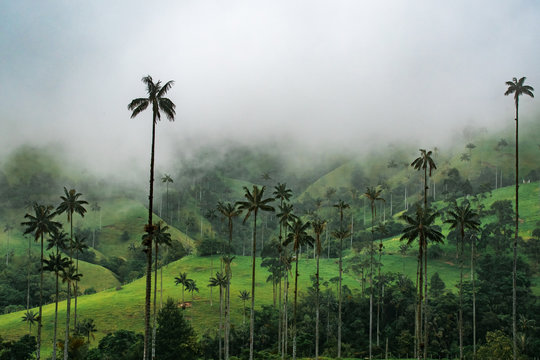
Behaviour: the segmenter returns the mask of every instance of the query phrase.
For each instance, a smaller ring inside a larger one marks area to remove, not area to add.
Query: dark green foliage
[[[35,336],[25,335],[18,340],[10,342],[3,342],[0,336],[0,360],[22,360],[33,359],[37,344]]]
[[[98,359],[105,360],[137,360],[141,358],[143,353],[143,336],[132,331],[124,330],[119,330],[115,332],[107,334],[99,343],[98,348],[101,357]]]
[[[197,359],[199,351],[195,333],[189,322],[185,320],[181,311],[177,306],[174,300],[169,298],[162,309],[159,311],[157,319],[158,325],[156,339],[156,357],[161,360],[184,360]]]

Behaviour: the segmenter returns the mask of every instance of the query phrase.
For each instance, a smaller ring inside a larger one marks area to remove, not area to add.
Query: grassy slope
[[[113,288],[91,295],[87,295],[79,297],[79,318],[93,318],[99,330],[96,336],[97,341],[109,332],[121,329],[127,329],[142,332],[143,328],[144,293],[144,277],[124,286],[120,291]],[[181,287],[174,285],[174,277],[184,271],[197,282],[200,292],[195,294],[192,308],[185,312],[199,334],[209,329],[215,329],[219,314],[219,291],[213,291],[213,306],[210,305],[210,291],[207,287],[212,259],[190,256],[165,267],[163,273],[163,298],[171,297],[181,301]],[[233,278],[231,286],[232,322],[239,325],[242,321],[242,301],[237,297],[240,290],[250,290],[251,286],[250,270],[251,258],[238,256],[233,263]],[[7,339],[15,339],[27,332],[27,326],[21,321],[22,311],[0,316],[0,334]],[[265,281],[268,275],[266,270],[257,265],[256,300],[257,306],[272,304],[272,285]],[[408,274],[415,269],[415,257],[411,256],[386,255],[383,260],[385,264],[384,271],[400,271],[404,266]],[[44,307],[44,351],[50,351],[53,325],[54,303]],[[300,262],[299,290],[304,292],[309,285],[309,275],[315,273],[315,260],[305,259]],[[457,268],[442,262],[433,262],[430,266],[431,271],[439,271],[443,279],[448,282],[447,287],[451,288],[453,280],[457,278]],[[321,276],[324,282],[337,275],[337,259],[321,259]],[[360,281],[353,274],[344,273],[344,283],[352,289],[360,290]],[[65,328],[65,301],[59,304],[59,318],[60,330]],[[214,271],[219,269],[219,261],[217,257],[213,260]],[[191,301],[191,295],[186,290],[185,301]],[[291,294],[294,286],[291,282]],[[256,264],[260,264],[259,258]]]

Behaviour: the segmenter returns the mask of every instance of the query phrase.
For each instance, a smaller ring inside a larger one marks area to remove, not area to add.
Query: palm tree
[[[73,215],[76,213],[83,217],[87,210],[83,205],[89,204],[84,200],[79,200],[79,197],[83,195],[81,193],[77,193],[75,189],[70,189],[69,192],[65,186],[64,188],[64,196],[60,197],[62,201],[57,207],[56,212],[59,215],[65,212],[67,215],[67,220],[70,224],[70,243],[69,247],[70,251],[70,260],[72,260],[73,226]]]
[[[187,283],[186,284],[186,290],[187,288],[188,292],[191,292],[192,296],[192,303],[194,300],[194,293],[197,292],[198,294],[199,290],[199,289],[196,284],[196,281],[192,279],[188,279]]]
[[[372,339],[373,317],[373,258],[374,250],[373,246],[374,240],[375,223],[374,223],[376,215],[376,201],[383,201],[385,200],[381,197],[382,189],[373,187],[367,187],[364,197],[368,199],[370,203],[371,209],[371,218],[372,222],[371,231],[370,258],[370,300],[369,340],[369,358],[372,359]]]
[[[72,262],[68,266],[64,268],[61,275],[63,283],[67,283],[67,300],[66,321],[66,325],[64,347],[64,360],[68,360],[69,337],[70,321],[71,287],[71,283],[80,281],[82,274],[77,273],[76,269]]]
[[[218,334],[219,332],[219,359],[221,360],[222,356],[222,340],[223,326],[222,322],[223,312],[223,289],[226,288],[229,281],[227,274],[217,271],[214,277],[210,277],[209,282],[209,287],[214,287],[219,286],[220,294],[220,312],[219,329]]]
[[[246,201],[241,201],[237,202],[238,208],[241,210],[246,210],[247,212],[243,222],[245,223],[251,214],[252,212],[254,216],[253,220],[252,269],[251,307],[250,316],[250,354],[249,359],[253,360],[254,322],[254,310],[255,288],[256,249],[256,231],[257,215],[259,210],[262,211],[272,212],[276,210],[271,206],[267,204],[275,200],[272,198],[268,198],[264,199],[265,186],[260,188],[254,184],[251,193],[248,188],[244,186],[245,195]]]
[[[9,252],[10,234],[12,229],[13,231],[13,225],[11,224],[5,224],[4,230],[3,230],[6,234],[7,232],[7,242],[6,261],[6,266],[9,265]]]
[[[326,221],[316,218],[312,223],[313,230],[315,234],[315,243],[316,265],[316,318],[315,341],[315,359],[318,360],[319,346],[319,308],[320,283],[319,270],[319,262],[322,248],[321,243],[320,237],[324,230],[326,226]]]
[[[417,171],[424,170],[424,211],[427,211],[427,196],[429,187],[427,182],[428,170],[429,168],[429,178],[432,174],[432,171],[436,169],[436,165],[432,157],[432,151],[427,151],[424,149],[419,149],[421,155],[410,164]],[[425,310],[424,315],[424,358],[427,358],[428,335],[428,314],[427,310],[428,302],[428,288],[427,255],[427,243],[425,243],[423,251],[424,255],[424,276],[426,280],[424,292],[425,296],[424,301],[424,306]]]
[[[434,222],[439,213],[431,211],[429,208],[426,210],[417,204],[414,218],[404,213],[401,217],[407,224],[403,231],[403,234],[399,240],[407,240],[408,245],[414,242],[415,239],[418,239],[419,249],[417,273],[418,287],[416,330],[417,348],[417,355],[419,360],[423,353],[423,349],[425,346],[422,341],[421,331],[422,325],[421,321],[422,317],[423,285],[423,273],[422,269],[423,259],[423,253],[425,245],[428,240],[439,243],[443,241],[443,234],[434,226]]]
[[[101,208],[97,202],[95,202],[91,204],[91,209],[95,214],[95,212],[99,212],[99,228],[101,231],[101,224],[102,226],[101,217]],[[92,243],[92,248],[95,248],[95,223],[94,225]]]
[[[380,233],[380,240],[378,248],[378,258],[377,269],[378,273],[377,278],[378,278],[377,301],[377,310],[376,339],[376,343],[379,347],[380,327],[381,305],[382,289],[383,283],[381,280],[382,253],[383,247],[383,239],[384,235],[389,234],[384,224],[380,223],[375,230]]]
[[[460,237],[459,248],[460,275],[459,292],[459,336],[460,356],[460,360],[463,359],[463,319],[462,296],[463,268],[463,255],[465,231],[467,229],[474,231],[478,231],[479,229],[480,223],[478,219],[478,213],[471,209],[470,203],[460,205],[454,204],[453,208],[448,213],[448,219],[444,222],[450,224],[450,229],[456,229],[459,233]],[[475,345],[474,347],[474,354],[475,352]]]
[[[85,241],[86,239],[85,237],[76,235],[72,243],[72,250],[75,251],[76,262],[75,265],[77,274],[79,271],[78,267],[79,259],[79,254],[82,254],[88,247]],[[78,282],[75,282],[74,287],[75,285],[74,296],[74,326],[77,327],[77,310],[78,288]]]
[[[314,241],[313,237],[307,234],[307,229],[311,226],[310,222],[303,223],[302,219],[296,218],[293,224],[289,224],[289,229],[290,231],[284,243],[284,247],[291,243],[293,244],[293,249],[295,252],[295,283],[294,296],[293,319],[293,359],[296,359],[296,347],[297,325],[297,306],[298,286],[297,282],[298,280],[299,250],[302,245],[312,245]]]
[[[37,347],[37,359],[40,359],[41,340],[42,314],[43,273],[44,247],[43,242],[45,234],[49,234],[61,228],[61,223],[52,220],[56,214],[53,210],[53,206],[47,206],[34,203],[33,205],[34,215],[29,214],[27,213],[24,217],[29,220],[20,224],[26,227],[24,234],[28,234],[33,233],[35,242],[39,239],[41,244],[40,267],[40,292],[39,309],[38,324]]]
[[[250,300],[251,299],[250,292],[247,291],[247,290],[243,290],[239,292],[239,297],[243,302],[243,324],[245,324],[246,307],[245,302]]]
[[[174,121],[175,114],[175,104],[168,98],[164,97],[173,85],[174,81],[169,81],[162,85],[160,81],[154,82],[151,76],[142,77],[142,82],[146,85],[148,97],[133,99],[128,106],[128,110],[132,111],[131,118],[135,118],[140,113],[147,109],[150,104],[152,107],[152,130],[151,153],[149,191],[148,222],[144,230],[149,234],[147,242],[142,244],[146,247],[147,262],[146,271],[145,313],[145,326],[143,358],[145,360],[149,357],[148,347],[150,335],[150,308],[151,286],[152,248],[152,236],[154,229],[152,220],[153,206],[154,161],[155,149],[155,126],[157,121],[161,120],[161,112],[162,110],[170,121]]]
[[[506,84],[508,87],[504,95],[514,94],[515,110],[515,120],[516,124],[515,137],[515,206],[516,215],[515,222],[515,235],[513,247],[513,258],[514,262],[513,271],[513,296],[512,314],[513,346],[513,358],[516,360],[517,356],[517,324],[516,311],[517,297],[516,292],[517,256],[517,248],[519,224],[519,197],[518,193],[519,187],[519,170],[518,172],[519,160],[518,133],[519,97],[522,95],[527,95],[534,99],[533,87],[524,84],[526,77],[518,79],[514,77],[511,81],[507,81]]]
[[[70,263],[68,257],[62,257],[58,252],[58,247],[56,255],[49,254],[49,260],[45,259],[44,262],[45,263],[44,270],[54,272],[55,276],[55,316],[54,321],[53,344],[53,350],[52,359],[56,360],[57,338],[58,309],[59,291],[59,276]],[[66,234],[62,232],[58,233]]]
[[[22,321],[27,322],[29,326],[29,335],[31,335],[31,329],[32,325],[39,321],[39,318],[38,313],[36,313],[30,310],[27,310],[25,314],[22,317]]]
[[[228,255],[222,257],[222,261],[225,267],[225,274],[227,278],[225,300],[225,334],[224,349],[225,359],[228,360],[229,358],[229,349],[230,327],[230,284],[232,277],[232,273],[231,264],[235,257]]]
[[[337,351],[337,358],[341,358],[341,344],[342,322],[342,282],[343,264],[342,260],[343,240],[350,236],[350,232],[341,228],[340,230],[334,231],[332,234],[334,237],[340,240],[339,253],[339,261],[338,292],[338,329],[337,342],[338,346]]]
[[[177,285],[181,284],[182,286],[182,303],[184,303],[184,290],[187,285],[189,279],[187,277],[187,273],[185,272],[181,273],[180,273],[178,277],[175,277],[175,285]]]
[[[86,319],[79,324],[77,329],[80,334],[87,337],[87,342],[90,343],[90,337],[95,338],[93,334],[93,333],[97,332],[97,328],[95,324],[93,319]]]
[[[153,236],[155,245],[154,284],[153,312],[152,343],[152,358],[155,358],[155,347],[156,325],[157,311],[156,307],[157,293],[157,278],[158,256],[159,245],[161,244],[169,246],[171,245],[171,234],[167,232],[170,228],[161,221],[159,221],[154,230],[152,234],[147,233],[142,236],[143,243],[152,241],[147,238]]]
[[[164,174],[162,178],[161,179],[162,182],[166,184],[166,206],[167,216],[169,216],[169,222],[172,222],[172,219],[169,213],[169,198],[168,193],[169,183],[173,183],[173,179],[168,174]]]

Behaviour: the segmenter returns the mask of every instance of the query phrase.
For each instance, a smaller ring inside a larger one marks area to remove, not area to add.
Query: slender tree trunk
[[[37,359],[39,360],[40,358],[41,343],[42,323],[42,309],[43,287],[43,256],[44,252],[43,241],[43,232],[41,235],[41,246],[40,269],[40,289],[39,312],[38,326],[37,341]]]
[[[66,329],[65,333],[64,350],[64,360],[68,360],[69,337],[70,325],[70,318],[71,290],[71,281],[67,280],[67,300],[66,321]]]
[[[55,316],[54,321],[53,342],[53,347],[52,360],[56,360],[57,340],[56,342],[57,336],[57,330],[58,312],[58,308],[59,286],[59,278],[58,269],[56,270],[55,279]]]
[[[77,327],[77,309],[78,289],[78,282],[75,282],[74,287],[74,329],[78,328]],[[78,252],[76,249],[76,273],[78,273]]]
[[[464,359],[463,358],[463,306],[462,301],[463,293],[462,289],[463,277],[463,251],[464,233],[462,228],[460,232],[461,238],[461,244],[459,254],[460,272],[459,295],[459,344],[460,360]]]
[[[424,344],[423,345],[422,326],[422,313],[423,291],[423,248],[424,240],[422,235],[419,241],[419,254],[418,258],[419,266],[418,278],[419,276],[418,287],[418,294],[419,294],[417,302],[417,323],[418,328],[417,345],[418,345],[417,352],[417,356],[419,360],[422,357]]]
[[[252,294],[251,298],[250,321],[250,353],[249,360],[253,360],[254,348],[254,308],[255,300],[254,302],[255,296],[255,280],[256,258],[256,235],[257,215],[257,211],[255,208],[254,215],[254,221],[252,245],[252,279],[251,294]]]
[[[516,120],[515,143],[515,209],[516,215],[515,222],[515,235],[513,247],[513,280],[512,303],[512,321],[513,343],[513,359],[517,360],[517,287],[517,254],[519,222],[519,193],[518,195],[519,187],[519,158],[518,135],[518,101],[519,97],[516,96],[515,105],[516,103],[516,115],[515,122]]]
[[[158,264],[158,243],[159,242],[155,241],[155,245],[154,278],[154,287],[153,304],[153,308],[152,331],[152,337],[151,354],[151,358],[155,360],[155,354],[156,334],[156,329],[157,307],[156,305],[157,301],[157,276],[158,268],[157,270]]]
[[[315,341],[315,360],[318,360],[319,348],[319,333],[320,311],[319,299],[320,293],[320,285],[319,268],[320,254],[318,250],[319,246],[316,245],[317,250],[316,251],[316,318]],[[320,244],[320,234],[317,234],[317,240],[316,244]]]
[[[155,141],[155,135],[156,115],[154,112],[153,117],[152,131],[151,154],[150,179],[149,184],[149,203],[148,222],[146,231],[148,232],[148,244],[146,244],[146,253],[147,257],[146,272],[145,305],[145,322],[143,356],[143,360],[148,360],[149,358],[150,324],[150,311],[151,291],[152,287],[151,284],[152,252],[153,233],[154,233],[152,218],[153,212],[153,194],[154,172]]]
[[[297,246],[296,252],[295,275],[295,283],[294,296],[293,319],[293,360],[296,360],[296,355],[297,335],[297,302],[298,288],[297,284],[298,276],[299,252],[298,248]]]
[[[220,305],[220,309],[219,328],[219,332],[218,330],[219,338],[219,360],[221,360],[223,352],[222,348],[223,328],[223,300],[223,293],[221,283],[219,286],[220,293],[219,295],[220,301],[219,299]]]
[[[476,359],[476,301],[475,278],[474,270],[475,260],[475,239],[473,235],[471,238],[471,269],[472,291],[472,298],[473,302],[472,306],[473,318],[473,359]]]
[[[428,288],[427,258],[428,245],[427,244],[427,240],[424,236],[423,248],[424,256],[424,277],[425,281],[424,288],[424,309],[423,313],[424,319],[424,337],[423,341],[424,345],[424,349],[423,355],[424,359],[427,359],[428,343]],[[427,165],[424,169],[424,213],[428,212],[427,211],[427,202],[428,188],[429,190],[427,179]]]
[[[285,359],[287,357],[288,349],[288,291],[289,287],[288,276],[288,269],[286,269],[285,284],[285,290],[284,311],[284,318],[283,325],[284,329],[283,334],[283,346],[284,350],[283,350]]]
[[[341,342],[342,332],[341,334],[342,326],[342,271],[343,273],[342,264],[342,253],[343,239],[344,238],[340,237],[339,260],[339,275],[338,296],[339,300],[338,301],[338,342],[337,359],[341,358]]]

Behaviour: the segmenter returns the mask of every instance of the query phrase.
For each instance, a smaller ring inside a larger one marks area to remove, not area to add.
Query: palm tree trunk
[[[150,332],[150,315],[151,287],[152,250],[153,222],[152,224],[153,206],[153,194],[154,172],[155,139],[155,134],[156,114],[154,111],[153,118],[152,130],[151,153],[150,175],[149,186],[149,207],[147,230],[149,237],[146,252],[147,257],[146,276],[145,301],[145,322],[143,356],[143,360],[148,360],[150,354],[148,350],[149,346]]]
[[[474,272],[475,258],[475,240],[474,235],[471,239],[471,270],[472,292],[472,299],[473,305],[472,303],[473,321],[473,359],[477,358],[476,357],[476,305],[475,282],[475,276]]]
[[[40,269],[40,289],[39,312],[38,326],[37,341],[37,359],[39,360],[40,358],[41,343],[42,321],[42,309],[43,287],[43,256],[44,252],[43,243],[43,232],[41,235],[41,246]]]
[[[77,304],[78,282],[75,282],[74,291],[74,329],[78,328],[77,327]],[[78,273],[78,252],[76,249],[76,273]]]
[[[296,360],[297,328],[297,305],[298,285],[297,287],[298,274],[299,252],[297,246],[296,253],[295,275],[294,303],[293,312],[293,360]]]
[[[428,304],[428,285],[427,262],[427,241],[428,240],[424,239],[423,247],[424,257],[424,277],[425,281],[424,290],[424,309],[423,313],[424,319],[424,336],[423,341],[424,345],[424,349],[423,355],[424,359],[427,359],[428,343],[428,314],[427,310]],[[428,212],[427,211],[427,201],[428,189],[429,189],[427,181],[427,165],[424,169],[424,213]]]
[[[516,309],[517,305],[517,247],[519,224],[519,194],[518,196],[519,184],[518,180],[519,178],[519,158],[518,135],[518,96],[516,96],[515,105],[516,103],[516,115],[515,122],[516,120],[515,143],[515,208],[516,213],[515,224],[515,235],[513,247],[513,280],[512,303],[512,322],[513,344],[513,359],[517,360],[517,325],[516,321],[517,313]]]
[[[283,354],[282,358],[287,357],[288,349],[288,291],[289,287],[288,276],[288,269],[286,269],[285,280],[285,294],[284,307],[283,336]]]
[[[151,357],[153,359],[155,359],[155,353],[156,333],[156,327],[157,309],[156,305],[157,295],[157,277],[158,255],[158,243],[159,242],[155,241],[155,250],[154,273],[154,288],[153,305],[152,334]]]
[[[318,360],[319,348],[319,325],[320,313],[319,315],[320,310],[319,299],[320,290],[319,275],[319,265],[320,255],[318,251],[316,251],[317,255],[316,256],[316,318],[315,341],[315,360]],[[317,234],[317,244],[321,244],[320,243],[320,236],[321,235]],[[316,245],[317,249],[320,246]]]
[[[255,208],[254,215],[254,220],[252,246],[252,275],[251,298],[250,321],[250,353],[249,360],[253,360],[254,344],[254,316],[255,282],[256,256],[256,235],[257,215],[257,211]]]
[[[339,300],[338,301],[338,341],[337,358],[341,358],[341,346],[342,314],[342,271],[343,273],[342,264],[342,247],[343,239],[341,236],[340,241],[340,246],[339,253],[340,251],[339,262],[339,276],[338,280],[339,284],[338,295]]]
[[[66,329],[65,333],[64,350],[64,360],[68,360],[69,337],[70,319],[70,315],[71,293],[71,283],[68,279],[67,284],[67,300],[66,321]]]
[[[57,340],[56,342],[57,336],[57,328],[58,312],[58,308],[59,286],[59,279],[58,268],[55,275],[56,279],[55,280],[55,315],[54,322],[53,343],[53,347],[52,360],[56,360]]]
[[[417,358],[420,359],[423,354],[423,348],[422,323],[422,313],[423,291],[423,242],[424,244],[423,235],[419,240],[419,253],[418,260],[419,264],[418,279],[418,289],[417,312],[417,327],[418,331],[417,338]]]
[[[461,245],[459,253],[460,271],[459,295],[459,342],[460,360],[464,359],[463,358],[463,312],[462,297],[463,291],[462,293],[463,273],[463,248],[464,236],[463,229],[461,229]]]
[[[219,335],[219,360],[221,360],[223,351],[222,350],[223,327],[223,321],[222,317],[223,311],[223,303],[222,288],[221,284],[219,286],[220,290],[219,299],[220,297],[219,303],[220,301],[220,310],[219,329],[218,333]]]

